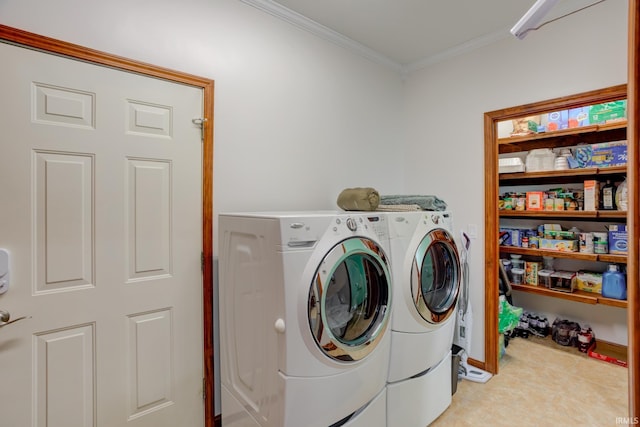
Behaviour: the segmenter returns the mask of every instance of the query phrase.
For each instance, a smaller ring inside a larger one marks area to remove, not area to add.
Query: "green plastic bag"
[[[515,307],[508,303],[504,295],[499,296],[499,334],[509,331],[513,329],[518,325],[521,314],[522,316],[523,309],[520,307]]]

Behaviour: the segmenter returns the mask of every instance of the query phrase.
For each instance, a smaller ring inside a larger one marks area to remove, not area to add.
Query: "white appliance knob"
[[[354,231],[356,231],[357,227],[357,225],[356,221],[352,218],[348,218],[346,222],[346,224],[349,230]]]
[[[285,321],[282,319],[280,318],[275,321],[274,327],[277,333],[284,333],[285,331]]]

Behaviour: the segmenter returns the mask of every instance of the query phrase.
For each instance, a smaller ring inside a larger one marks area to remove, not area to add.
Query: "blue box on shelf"
[[[575,148],[576,154],[576,158],[580,167],[593,168],[599,167],[600,168],[606,167],[623,166],[627,164],[628,155],[627,152],[627,141],[617,141],[613,142],[608,142],[579,146]]]
[[[626,255],[628,252],[628,234],[626,225],[621,225],[615,224],[609,226],[608,231],[608,237],[609,253],[612,254]]]

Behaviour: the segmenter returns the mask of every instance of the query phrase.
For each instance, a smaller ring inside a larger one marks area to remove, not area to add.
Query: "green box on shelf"
[[[570,231],[554,230],[544,230],[544,238],[548,239],[565,240],[577,240],[577,236],[575,232]]]
[[[612,120],[622,119],[626,117],[626,110],[627,100],[621,100],[619,101],[615,101],[592,105],[589,110],[589,120],[590,124],[596,124],[605,123]]]

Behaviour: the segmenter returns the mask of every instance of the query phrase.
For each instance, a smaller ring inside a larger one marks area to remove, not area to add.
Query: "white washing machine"
[[[385,216],[375,213],[328,212],[256,213],[220,214],[219,219],[219,290],[222,425],[226,427],[339,427],[386,427],[386,381],[388,373],[390,349],[391,276],[388,258],[388,229]]]
[[[459,255],[452,228],[452,220],[449,212],[420,211],[416,212],[387,212],[394,299],[391,332],[391,355],[387,391],[387,408],[388,424],[406,427],[424,427],[437,418],[451,404],[451,353],[455,324],[455,312],[461,283],[461,268]]]

